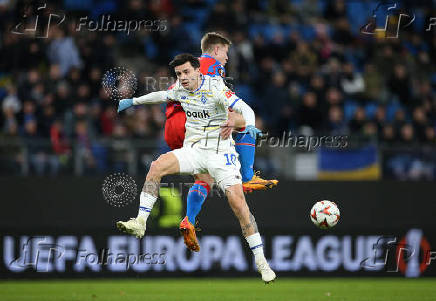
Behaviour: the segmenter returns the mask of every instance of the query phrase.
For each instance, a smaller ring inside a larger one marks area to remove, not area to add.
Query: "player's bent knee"
[[[166,175],[171,174],[178,173],[179,171],[179,164],[177,159],[174,154],[170,153],[165,153],[167,154],[160,155],[158,159],[152,162],[150,168],[149,173],[150,177],[159,178],[160,178]]]
[[[156,178],[156,177],[160,177],[160,172],[159,167],[160,169],[159,163],[157,161],[153,161],[150,166],[149,170],[147,174],[147,179]]]

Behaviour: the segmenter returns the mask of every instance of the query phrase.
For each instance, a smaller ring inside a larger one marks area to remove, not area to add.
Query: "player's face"
[[[181,85],[186,89],[192,91],[197,89],[199,85],[200,81],[200,72],[199,68],[194,68],[189,61],[181,65],[175,67],[175,72],[178,79]]]
[[[214,55],[215,57],[223,66],[227,63],[228,59],[228,55],[229,45],[223,45],[219,44],[215,46]]]

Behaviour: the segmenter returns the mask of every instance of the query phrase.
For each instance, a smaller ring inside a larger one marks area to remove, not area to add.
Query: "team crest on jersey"
[[[228,98],[229,98],[236,93],[230,90],[229,90],[225,92],[225,96]]]
[[[205,95],[205,94],[202,93],[202,95],[200,100],[204,105],[206,103],[207,99]]]
[[[222,78],[223,76],[224,78],[224,71],[221,67],[220,69],[219,67],[218,72]]]

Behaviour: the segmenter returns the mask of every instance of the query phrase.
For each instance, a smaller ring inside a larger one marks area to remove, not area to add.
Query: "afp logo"
[[[398,3],[394,2],[380,2],[377,6],[372,12],[372,16],[370,17],[369,22],[360,28],[360,33],[367,35],[374,35],[380,38],[398,38],[399,36],[400,29],[403,29],[411,25],[415,20],[415,14],[404,9],[399,7]]]
[[[400,238],[398,242],[396,237],[380,237],[376,244],[373,245],[374,255],[363,260],[360,265],[367,270],[377,270],[383,267],[386,272],[400,272],[407,277],[418,277],[426,271],[427,269],[436,258],[436,251],[432,250],[429,242],[421,229],[410,229],[403,238]]]

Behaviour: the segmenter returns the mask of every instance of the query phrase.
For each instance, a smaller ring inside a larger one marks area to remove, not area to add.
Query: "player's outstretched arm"
[[[168,94],[167,91],[155,91],[157,92],[152,92],[147,94],[140,97],[136,97],[128,99],[124,99],[120,100],[118,108],[118,113],[134,105],[147,104],[156,104],[163,103],[167,101]]]

